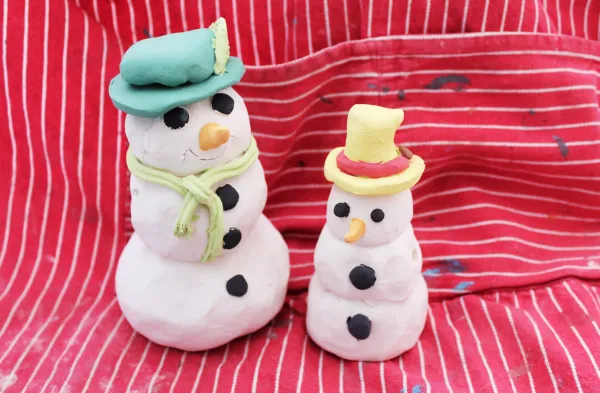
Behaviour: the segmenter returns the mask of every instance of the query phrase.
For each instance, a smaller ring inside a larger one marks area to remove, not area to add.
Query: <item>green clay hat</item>
[[[109,93],[115,106],[126,113],[142,117],[157,117],[176,107],[200,101],[210,97],[220,90],[232,86],[240,81],[245,71],[244,65],[239,58],[230,56],[226,22],[220,18],[208,28],[141,40],[128,49],[120,63],[120,73],[110,82]]]

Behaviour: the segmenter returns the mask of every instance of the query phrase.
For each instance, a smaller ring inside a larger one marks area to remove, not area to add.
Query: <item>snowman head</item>
[[[379,196],[358,195],[347,192],[337,186],[333,186],[327,205],[327,227],[335,237],[343,241],[361,246],[368,247],[385,244],[393,241],[409,227],[413,214],[413,203],[411,191],[408,189],[396,194]]]
[[[249,117],[243,100],[232,87],[228,87],[216,93],[210,98],[187,105],[178,106],[157,117],[141,117],[130,114],[126,115],[125,130],[130,146],[135,156],[143,163],[154,168],[164,170],[179,176],[183,176],[195,174],[230,161],[239,156],[248,148],[251,136]]]

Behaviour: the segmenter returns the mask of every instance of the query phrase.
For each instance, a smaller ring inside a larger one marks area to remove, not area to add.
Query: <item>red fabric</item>
[[[12,392],[253,392],[513,392],[597,392],[600,356],[600,223],[600,116],[598,110],[600,3],[592,0],[522,1],[376,1],[372,0],[200,1],[123,0],[119,2],[2,0],[2,81],[0,135],[1,201],[0,254],[0,391]],[[282,313],[267,328],[207,353],[184,353],[159,347],[134,333],[122,316],[115,299],[113,283],[115,264],[130,232],[123,115],[112,106],[106,90],[125,49],[148,33],[155,35],[208,25],[218,14],[228,19],[233,54],[241,55],[249,69],[237,90],[245,97],[270,187],[267,213],[289,242],[293,264],[289,299]],[[382,363],[345,362],[320,350],[307,338],[304,326],[306,286],[312,272],[312,250],[323,223],[329,188],[321,172],[326,153],[343,143],[347,110],[356,102],[404,108],[406,118],[396,139],[426,160],[427,168],[415,190],[414,230],[422,246],[431,300],[428,322],[418,346],[400,358]],[[448,75],[463,76],[457,81],[433,90]]]

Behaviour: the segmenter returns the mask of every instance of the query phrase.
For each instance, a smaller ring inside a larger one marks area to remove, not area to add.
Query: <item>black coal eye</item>
[[[334,207],[334,213],[337,217],[344,218],[349,216],[350,212],[350,208],[348,204],[344,202],[340,202],[342,203],[337,203]]]
[[[219,112],[225,114],[229,114],[233,112],[234,106],[234,101],[229,95],[222,93],[217,93],[212,97],[211,102],[212,109]]]
[[[172,129],[178,129],[184,127],[188,123],[189,119],[189,114],[186,109],[179,107],[175,107],[177,108],[172,109],[163,115],[163,120],[166,126]]]
[[[380,209],[377,208],[372,211],[370,216],[372,220],[373,221],[377,223],[382,222],[385,216],[384,212]]]

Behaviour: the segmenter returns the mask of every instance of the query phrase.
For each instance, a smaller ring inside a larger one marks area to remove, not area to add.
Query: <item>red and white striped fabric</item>
[[[416,392],[596,392],[600,378],[600,121],[598,98],[600,70],[600,2],[591,0],[428,0],[424,1],[326,0],[179,0],[62,1],[1,0],[2,77],[0,143],[0,237],[0,392]],[[130,231],[123,114],[114,109],[107,94],[108,81],[116,74],[123,51],[140,38],[209,25],[219,14],[228,20],[233,53],[241,56],[249,68],[237,90],[245,97],[270,187],[267,214],[288,239],[293,261],[289,300],[281,314],[265,329],[206,353],[184,353],[155,345],[133,332],[122,316],[115,298],[112,274]],[[419,344],[401,358],[382,363],[346,362],[320,350],[307,338],[304,323],[306,287],[313,270],[312,251],[323,221],[329,187],[321,171],[326,152],[344,142],[345,116],[354,102],[404,108],[406,119],[396,137],[427,161],[427,170],[415,190],[415,232],[422,245],[431,299],[428,322]],[[458,75],[462,85],[440,84],[446,75]]]

